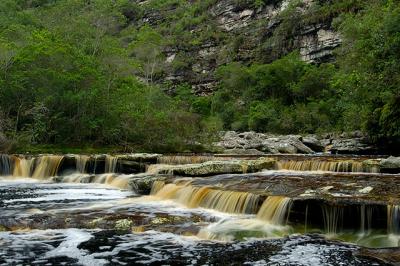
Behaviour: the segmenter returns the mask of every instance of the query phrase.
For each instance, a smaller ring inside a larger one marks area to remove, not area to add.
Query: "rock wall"
[[[333,30],[330,19],[323,23],[315,24],[296,22],[291,35],[282,47],[272,47],[269,41],[282,21],[280,16],[289,6],[289,0],[281,0],[269,1],[262,7],[256,8],[253,1],[218,0],[207,10],[207,14],[216,28],[224,37],[217,40],[211,39],[189,48],[185,47],[171,46],[165,48],[166,64],[165,75],[160,78],[159,82],[169,81],[165,89],[170,91],[171,83],[175,85],[185,83],[192,85],[193,92],[198,95],[209,95],[215,90],[218,83],[214,75],[215,69],[219,66],[232,61],[238,61],[248,65],[254,62],[263,63],[269,63],[295,50],[299,51],[302,59],[307,62],[314,63],[328,62],[334,60],[333,50],[341,45],[341,39],[339,34]],[[138,24],[146,23],[155,26],[165,20],[159,10],[155,9],[146,12]],[[180,55],[192,59],[184,69],[175,69],[171,67]],[[327,2],[323,0],[302,0],[302,5],[297,9],[300,13],[305,12],[316,2]],[[173,6],[163,13],[175,12]],[[192,30],[201,32],[202,28],[196,28]],[[144,5],[147,1],[139,1]]]

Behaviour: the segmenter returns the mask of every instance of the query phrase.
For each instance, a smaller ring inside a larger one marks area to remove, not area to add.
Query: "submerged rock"
[[[126,231],[130,230],[133,224],[133,222],[131,220],[127,219],[120,219],[122,220],[117,220],[115,224],[115,230],[120,231]]]

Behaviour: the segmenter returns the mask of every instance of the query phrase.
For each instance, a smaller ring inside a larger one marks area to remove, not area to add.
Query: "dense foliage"
[[[83,1],[79,0],[57,1],[24,1],[6,0],[0,2],[0,108],[1,126],[13,143],[21,147],[32,144],[99,145],[113,145],[146,149],[169,150],[182,150],[197,137],[200,130],[198,123],[199,117],[190,113],[177,101],[169,97],[152,84],[153,77],[157,72],[156,67],[161,57],[158,46],[161,38],[157,33],[146,30],[138,30],[127,28],[127,19],[123,14],[129,1]],[[143,72],[146,79],[141,81],[137,76]]]
[[[398,1],[382,0],[358,0],[316,1],[306,12],[302,11],[303,1],[293,1],[279,17],[279,23],[271,36],[260,42],[255,62],[245,63],[236,59],[244,36],[228,36],[209,15],[208,10],[217,0],[188,1],[184,0],[150,0],[143,4],[128,0],[1,0],[0,5],[0,149],[5,148],[8,139],[14,148],[37,144],[117,146],[131,149],[180,151],[194,145],[201,138],[210,140],[214,133],[222,129],[250,130],[280,133],[306,133],[363,129],[377,140],[395,141],[400,139],[400,7]],[[182,83],[175,87],[173,96],[169,96],[161,90],[170,87],[169,81],[164,82],[164,70],[168,67],[179,73],[192,66],[194,62],[187,52],[203,43],[224,42],[224,47],[212,61],[218,66],[215,76],[220,81],[218,91],[211,97],[193,96],[191,84]],[[300,26],[324,23],[333,24],[342,35],[344,44],[338,49],[335,63],[312,65],[301,61],[297,52],[292,50],[292,35]],[[235,0],[236,5],[257,8],[281,2],[273,0]],[[157,24],[147,24],[141,20],[147,14],[161,14]],[[166,65],[168,60],[166,51],[171,47],[178,51],[173,61]]]
[[[252,130],[285,133],[295,133],[358,130],[364,130],[378,141],[400,142],[400,117],[399,112],[400,92],[400,4],[395,1],[349,1],[341,0],[322,5],[317,5],[307,13],[301,15],[295,5],[288,9],[282,16],[283,21],[270,40],[269,47],[284,45],[290,35],[289,30],[294,30],[298,25],[289,22],[294,18],[305,23],[323,20],[340,11],[341,15],[333,23],[342,34],[344,43],[337,53],[336,64],[309,65],[301,61],[294,52],[270,64],[253,64],[248,66],[235,62],[219,67],[217,74],[221,82],[220,89],[213,98],[212,109],[223,121],[225,128],[237,130]]]

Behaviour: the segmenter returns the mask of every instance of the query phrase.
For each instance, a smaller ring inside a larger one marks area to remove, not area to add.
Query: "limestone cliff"
[[[252,0],[215,0],[209,5],[202,15],[208,18],[207,20],[192,27],[189,33],[200,34],[206,30],[212,31],[210,38],[206,38],[193,45],[187,45],[177,42],[164,47],[165,61],[166,66],[163,75],[159,79],[160,84],[166,82],[165,89],[173,88],[176,84],[189,83],[196,95],[209,95],[216,89],[218,82],[215,77],[214,73],[217,67],[230,62],[237,61],[247,64],[256,63],[269,63],[293,51],[299,51],[301,57],[305,62],[317,63],[334,61],[333,50],[341,45],[341,36],[333,29],[332,22],[336,14],[328,14],[322,19],[310,19],[306,16],[315,15],[316,6],[323,6],[329,0],[303,0],[299,1],[281,0],[264,1],[264,5],[258,6]],[[162,24],[174,23],[174,20],[168,21],[169,17],[183,7],[178,4],[167,5],[162,8],[154,8],[151,1],[137,1],[144,10],[142,16],[131,21],[139,26],[148,24],[155,28]],[[180,59],[182,67],[174,67]],[[197,1],[189,1],[186,8],[190,8],[191,3]],[[290,14],[287,9],[291,9]]]

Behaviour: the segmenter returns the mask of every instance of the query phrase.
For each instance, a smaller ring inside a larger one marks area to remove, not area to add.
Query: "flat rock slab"
[[[209,176],[221,174],[246,173],[252,173],[260,171],[266,169],[274,169],[276,165],[276,161],[271,158],[262,158],[255,160],[243,160],[211,161],[199,164],[175,165],[159,165],[154,169],[156,174],[165,174],[179,176]]]
[[[267,172],[248,174],[227,174],[201,178],[193,178],[191,185],[200,187],[205,186],[214,187],[218,189],[224,190],[248,192],[266,196],[275,195],[291,197],[297,200],[302,200],[315,199],[327,201],[349,203],[358,203],[363,202],[367,204],[400,204],[400,175],[384,174],[358,173],[318,173],[314,172],[306,173],[302,173],[278,171],[265,171]]]

